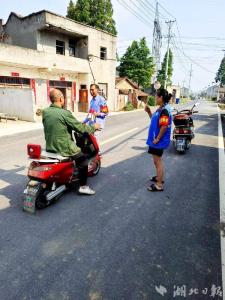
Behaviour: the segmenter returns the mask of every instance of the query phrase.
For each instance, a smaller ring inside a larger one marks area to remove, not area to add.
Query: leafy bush
[[[134,107],[132,103],[130,102],[128,102],[124,108],[125,111],[130,111],[134,110]]]
[[[148,106],[155,106],[155,97],[153,96],[149,96],[148,101],[147,105],[148,103]]]

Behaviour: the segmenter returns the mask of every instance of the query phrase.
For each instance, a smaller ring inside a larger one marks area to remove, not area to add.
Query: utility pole
[[[156,10],[154,24],[153,38],[152,51],[152,55],[154,59],[155,67],[155,74],[153,77],[153,84],[156,80],[156,77],[161,66],[160,67],[161,60],[161,56],[162,38],[162,33],[159,19],[159,15],[158,2],[156,2]]]
[[[191,63],[191,68],[189,77],[189,81],[188,92],[188,98],[189,100],[191,86],[191,80],[193,73],[192,65]]]
[[[185,80],[183,80],[182,83],[182,93],[181,97],[184,98],[184,90]]]
[[[173,23],[176,21],[174,20],[169,20],[171,21],[166,21],[166,23],[168,26],[168,34],[167,39],[168,37],[167,53],[166,67],[165,76],[165,89],[167,88],[168,74],[169,58],[170,43],[172,36],[171,32]]]

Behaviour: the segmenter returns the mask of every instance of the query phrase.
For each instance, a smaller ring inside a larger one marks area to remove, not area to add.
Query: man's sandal
[[[155,192],[161,192],[165,190],[163,188],[159,188],[156,184],[152,184],[151,186],[147,188],[149,192],[150,191]]]
[[[157,183],[157,176],[154,176],[150,178],[150,181]],[[161,182],[164,184],[164,181]]]

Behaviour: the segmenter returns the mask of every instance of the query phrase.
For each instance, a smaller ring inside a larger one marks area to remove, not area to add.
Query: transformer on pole
[[[159,19],[159,15],[158,2],[156,2],[156,10],[154,24],[153,38],[152,51],[152,55],[154,60],[155,68],[155,73],[153,77],[153,82],[155,82],[158,72],[161,68],[161,56],[162,38],[162,34],[161,27]]]

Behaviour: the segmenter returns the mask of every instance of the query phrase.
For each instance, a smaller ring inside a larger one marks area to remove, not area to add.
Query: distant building
[[[0,111],[16,115],[21,119],[34,121],[36,109],[41,109],[49,105],[49,93],[51,88],[55,87],[61,90],[65,97],[66,101],[66,108],[74,112],[81,111],[87,111],[90,97],[89,92],[89,85],[94,82],[100,85],[101,93],[107,97],[109,109],[113,111],[116,107],[115,96],[116,52],[116,37],[105,32],[77,22],[48,11],[43,10],[24,17],[11,13],[5,25],[0,20]]]
[[[188,98],[188,97],[190,93],[189,92],[189,88],[187,88],[183,86],[182,88],[181,86],[181,91],[180,91],[182,99],[183,98]]]
[[[206,96],[212,98],[217,98],[218,92],[218,87],[219,89],[218,85],[211,85],[213,86],[209,86],[206,90]]]
[[[149,95],[141,90],[139,88],[137,84],[128,78],[126,77],[117,77],[116,80],[116,101],[117,105],[116,110],[123,110],[127,103],[131,102],[135,108],[139,108],[143,103],[147,103]]]

